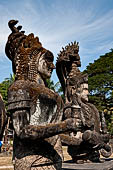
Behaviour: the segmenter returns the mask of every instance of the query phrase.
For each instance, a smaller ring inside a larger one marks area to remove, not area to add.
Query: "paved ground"
[[[0,170],[13,170],[12,159],[11,155],[9,156],[5,156],[7,155],[3,156],[3,154],[0,158]]]
[[[113,170],[113,154],[112,157],[109,159],[105,159],[107,160],[103,163],[93,163],[77,164],[71,163],[71,158],[68,154],[67,152],[67,148],[65,147],[63,147],[64,157],[64,161],[62,170]],[[9,156],[5,156],[1,155],[0,158],[0,170],[14,170],[13,168],[11,155]]]
[[[14,169],[12,165],[10,166],[0,166],[0,170],[13,170]]]
[[[70,162],[66,163],[63,163],[63,170],[113,170],[113,158],[112,160],[110,159],[109,159],[107,160],[103,163],[92,163],[78,164],[68,163]]]

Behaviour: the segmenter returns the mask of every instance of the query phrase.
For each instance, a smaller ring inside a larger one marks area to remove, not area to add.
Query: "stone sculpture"
[[[81,66],[80,57],[78,53],[79,51],[79,47],[78,43],[74,42],[63,48],[58,57],[56,65],[56,71],[59,79],[62,86],[65,98],[64,113],[64,119],[70,118],[75,118],[77,127],[80,127],[80,131],[76,132],[77,133],[71,132],[67,135],[67,134],[60,135],[63,143],[68,145],[68,152],[71,156],[74,162],[83,162],[88,160],[95,162],[99,162],[100,160],[100,156],[99,151],[101,151],[101,154],[105,157],[109,157],[111,154],[111,149],[109,145],[107,144],[109,141],[109,135],[107,132],[107,130],[104,117],[103,113],[102,115],[102,119],[100,119],[100,116],[98,111],[94,105],[90,103],[88,103],[88,77],[86,74],[82,74],[78,68],[79,67]]]
[[[7,125],[7,120],[5,107],[2,96],[0,93],[0,142],[2,139],[5,127],[6,123]]]
[[[6,54],[12,62],[13,71],[15,75],[15,81],[10,87],[8,91],[8,110],[11,114],[13,123],[14,132],[14,136],[13,159],[16,161],[14,166],[15,170],[22,170],[55,169],[60,170],[62,162],[62,150],[60,138],[58,134],[63,133],[67,131],[76,131],[77,127],[75,121],[75,119],[71,118],[62,121],[63,107],[63,103],[61,97],[57,94],[51,90],[47,88],[46,81],[47,78],[50,78],[52,71],[54,68],[53,59],[53,55],[50,51],[45,49],[39,41],[39,37],[34,37],[34,34],[24,35],[25,31],[21,31],[22,26],[14,26],[19,22],[15,20],[11,20],[8,24],[12,32],[9,36],[6,46]]]

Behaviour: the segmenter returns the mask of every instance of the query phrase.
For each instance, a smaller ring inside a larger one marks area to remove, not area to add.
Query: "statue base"
[[[101,163],[89,163],[79,164],[71,163],[71,161],[64,162],[62,166],[62,170],[113,170],[113,158],[110,159],[109,157],[109,159],[105,159],[105,162]]]

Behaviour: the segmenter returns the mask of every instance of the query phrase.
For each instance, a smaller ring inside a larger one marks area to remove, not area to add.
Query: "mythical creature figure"
[[[61,98],[58,94],[47,88],[46,79],[50,78],[52,72],[54,68],[53,59],[54,59],[53,55],[50,51],[43,48],[41,43],[39,42],[39,38],[34,36],[33,34],[25,35],[25,31],[21,31],[22,26],[14,26],[19,22],[15,20],[11,20],[8,24],[12,32],[9,36],[6,46],[6,54],[12,62],[13,71],[15,75],[15,81],[10,87],[8,91],[8,110],[11,114],[13,123],[14,133],[14,140],[13,159],[16,161],[14,166],[15,170],[40,170],[55,169],[60,170],[62,161],[62,151],[61,142],[58,134],[63,133],[67,131],[76,131],[77,129],[75,119],[70,118],[62,121],[63,107],[63,103]]]
[[[109,142],[109,135],[107,134],[107,130],[104,117],[103,113],[102,115],[102,121],[100,120],[100,116],[98,111],[94,105],[90,103],[88,103],[88,77],[86,74],[82,74],[78,68],[79,67],[81,66],[80,57],[78,53],[79,52],[79,48],[78,43],[74,42],[75,43],[70,44],[64,48],[63,49],[60,53],[56,64],[56,71],[62,86],[65,98],[64,113],[64,119],[70,118],[75,118],[77,127],[80,127],[80,131],[79,131],[75,133],[70,131],[69,135],[60,135],[63,143],[68,145],[68,152],[71,156],[74,162],[83,162],[87,160],[94,161],[100,161],[100,158],[99,149],[104,157],[107,157],[111,155],[111,149],[109,145],[106,144]]]

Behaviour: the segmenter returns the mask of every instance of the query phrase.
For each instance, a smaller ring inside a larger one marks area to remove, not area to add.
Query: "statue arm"
[[[29,117],[28,119],[29,112],[25,110],[21,111],[17,111],[13,113],[13,126],[16,133],[18,137],[22,138],[20,139],[30,138],[35,139],[46,138],[51,137],[55,135],[60,134],[67,131],[77,131],[77,127],[74,119],[71,118],[64,121],[62,121],[58,123],[51,123],[44,125],[29,125],[29,119],[28,121]]]
[[[68,119],[59,123],[50,123],[44,126],[31,125],[25,126],[22,130],[20,134],[20,138],[28,138],[32,137],[34,139],[46,138],[51,137],[58,134],[71,130],[71,131],[75,131],[75,128],[71,125],[73,120],[72,119]]]
[[[79,138],[73,137],[65,134],[61,134],[59,135],[62,143],[68,146],[72,145],[73,146],[79,146],[82,142],[83,140]]]

